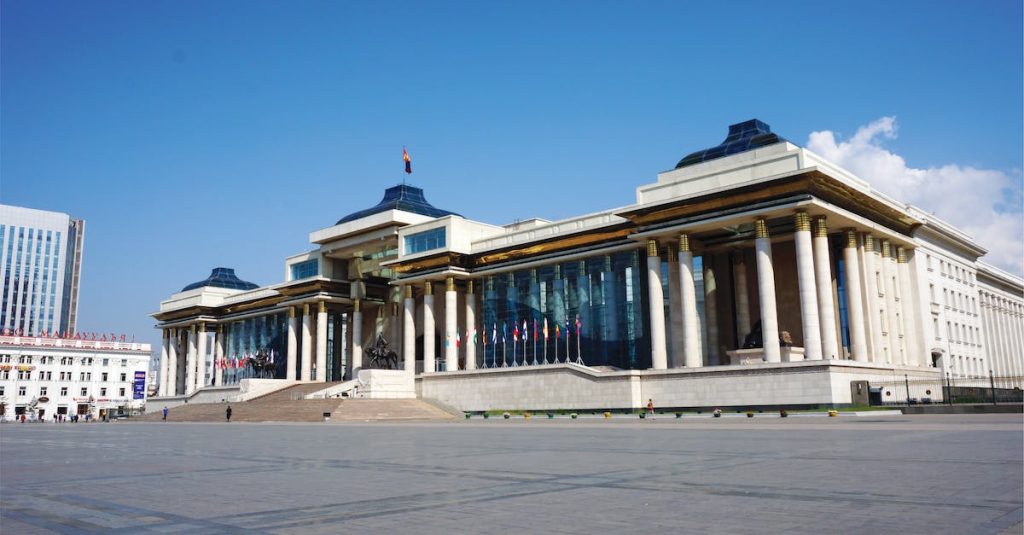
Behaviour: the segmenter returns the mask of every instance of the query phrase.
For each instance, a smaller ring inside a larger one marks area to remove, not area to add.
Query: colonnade
[[[849,354],[841,346],[837,306],[838,298],[833,289],[833,268],[826,216],[811,217],[806,212],[798,211],[794,215],[795,273],[778,274],[767,219],[761,218],[754,221],[754,257],[756,265],[756,294],[761,325],[763,359],[767,362],[781,362],[783,358],[780,341],[779,306],[776,294],[778,276],[796,278],[801,330],[803,334],[803,359],[812,360],[849,358],[856,361],[916,366],[928,365],[919,340],[919,310],[915,305],[908,250],[871,234],[849,229],[843,230],[844,245],[842,253]],[[669,262],[670,320],[664,318],[660,242],[666,238],[649,239],[647,243],[652,368],[665,369],[670,361],[677,367],[701,367],[705,362],[700,346],[702,330],[699,324],[690,235],[683,233],[674,239],[667,256]],[[712,251],[704,251],[704,336],[707,341],[707,364],[715,364],[719,346],[725,345],[720,336],[719,276]],[[726,278],[732,276],[732,307],[737,336],[735,346],[739,347],[752,326],[745,252],[741,249],[732,249],[727,256],[731,264],[731,272],[723,272]]]
[[[980,304],[986,344],[986,354],[989,360],[989,368],[997,377],[1019,377],[1024,375],[1024,304],[996,293],[982,290],[980,294]]]

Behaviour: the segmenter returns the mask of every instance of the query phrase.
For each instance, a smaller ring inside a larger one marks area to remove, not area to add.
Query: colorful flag
[[[410,175],[412,171],[411,166],[411,159],[408,153],[403,146],[403,159],[405,166],[405,172]]]

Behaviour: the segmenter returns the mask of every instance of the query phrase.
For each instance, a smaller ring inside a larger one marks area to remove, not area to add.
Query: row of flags
[[[215,368],[224,369],[235,369],[249,367],[249,358],[255,358],[256,355],[252,353],[245,353],[239,356],[222,357],[214,362]],[[270,349],[268,357],[268,362],[272,364],[275,362],[275,351]]]
[[[92,341],[127,342],[127,334],[122,334],[118,335],[114,333],[107,334],[91,332],[92,333],[72,332],[66,331],[62,332],[44,330],[34,336],[41,338]],[[33,336],[25,334],[24,329],[15,329],[5,328],[1,331],[3,336]],[[131,343],[135,341],[134,334],[131,339]]]

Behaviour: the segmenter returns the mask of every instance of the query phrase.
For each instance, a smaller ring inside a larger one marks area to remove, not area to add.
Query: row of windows
[[[29,370],[17,370],[17,380],[32,380],[33,371]],[[52,380],[52,371],[38,371],[37,380],[42,381],[48,381]],[[59,377],[59,381],[72,381],[72,372],[60,372]],[[92,381],[92,372],[80,372],[79,381]],[[11,370],[0,370],[0,380],[9,380],[10,376]],[[100,380],[104,382],[109,381],[109,374],[105,372],[100,375]],[[124,382],[128,381],[127,373],[121,373],[119,381]]]
[[[27,355],[19,355],[17,364],[35,364],[35,356]],[[39,356],[39,365],[53,364],[55,359],[53,356]],[[73,357],[62,357],[60,361],[60,365],[65,366],[71,366],[75,363]],[[81,358],[81,365],[91,366],[96,361],[91,357]],[[8,354],[0,355],[0,363],[11,363],[13,357]],[[100,360],[102,366],[110,366],[113,359],[108,358],[104,358]],[[128,359],[120,359],[120,367],[128,367]]]
[[[18,386],[18,396],[28,396],[28,390],[27,386]],[[43,386],[38,389],[38,396],[48,396],[48,387]],[[67,387],[60,387],[59,394],[60,397],[64,397],[68,396],[69,388]],[[79,390],[79,395],[84,397],[89,395],[89,389],[84,387]],[[121,386],[118,390],[118,395],[123,398],[126,394],[127,388]],[[99,396],[106,396],[108,393],[108,388],[102,386],[99,390]],[[5,387],[0,384],[0,397],[4,396],[5,392]]]

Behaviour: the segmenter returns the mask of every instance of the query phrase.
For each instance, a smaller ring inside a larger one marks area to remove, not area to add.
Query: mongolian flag
[[[403,146],[403,158],[405,166],[405,172],[410,175],[412,171],[411,166],[411,159],[408,153]]]

